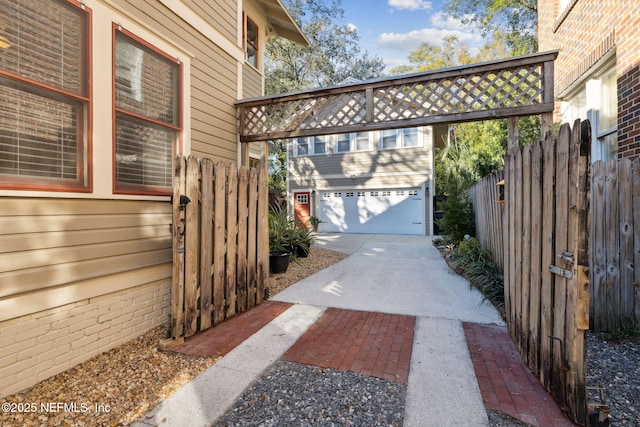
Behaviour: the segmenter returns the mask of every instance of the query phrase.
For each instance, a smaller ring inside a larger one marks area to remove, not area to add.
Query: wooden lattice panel
[[[239,102],[241,141],[253,141],[309,135],[318,135],[453,122],[457,122],[536,114],[553,111],[553,62],[558,52],[551,52],[506,60],[390,79],[288,95]]]

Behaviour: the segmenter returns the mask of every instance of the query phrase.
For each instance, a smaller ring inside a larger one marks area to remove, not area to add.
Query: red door
[[[294,203],[295,219],[305,225],[309,227],[310,209],[310,192],[295,192],[294,195]]]

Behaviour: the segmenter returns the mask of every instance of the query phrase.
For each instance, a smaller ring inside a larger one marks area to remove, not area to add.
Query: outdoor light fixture
[[[188,204],[192,201],[188,197],[184,195],[180,195],[179,203],[180,205],[180,210],[184,210],[187,204]]]

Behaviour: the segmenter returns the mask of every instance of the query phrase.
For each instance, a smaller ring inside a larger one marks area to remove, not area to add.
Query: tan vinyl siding
[[[192,137],[191,145],[198,148],[194,154],[213,158],[217,160],[236,162],[237,158],[236,148],[231,152],[228,148],[228,144],[236,145],[236,117],[235,102],[237,98],[237,61],[177,16],[167,14],[166,8],[159,2],[147,0],[126,1],[116,0],[117,4],[141,21],[160,32],[169,40],[175,41],[178,45],[187,47],[193,55],[191,62],[191,91]],[[237,35],[237,2],[218,2],[189,2],[201,5],[194,9],[200,13],[204,7],[211,16],[224,15],[223,22],[212,22],[215,28],[235,43]],[[222,129],[233,129],[232,131],[216,132],[215,128]]]
[[[263,95],[262,76],[255,68],[248,64],[244,64],[243,69],[243,98],[249,98],[258,97]]]
[[[171,242],[169,226],[171,222],[171,206],[168,202],[21,198],[3,198],[0,214],[0,304],[6,308],[11,299],[26,296],[38,300],[38,293],[48,289],[55,290],[68,285],[156,266],[171,265]],[[109,292],[113,289],[107,286],[102,289],[96,288],[89,291],[93,296]],[[169,269],[160,269],[151,274],[171,274]],[[3,311],[2,319],[13,317],[10,312]],[[16,306],[22,315],[24,307]],[[42,309],[41,304],[33,307]],[[142,284],[133,282],[130,286]]]
[[[190,0],[183,0],[183,2],[209,22],[219,31],[224,35],[231,40],[235,40],[237,36],[237,10],[238,2],[233,0],[218,0],[212,1]]]

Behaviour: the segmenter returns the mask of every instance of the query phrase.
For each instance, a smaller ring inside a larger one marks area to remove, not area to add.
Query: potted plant
[[[270,264],[270,269],[272,273],[277,274],[286,272],[291,257],[291,253],[288,249],[289,242],[291,238],[291,233],[295,228],[295,223],[284,209],[279,205],[276,204],[271,206],[269,213],[269,248],[270,254],[269,258]]]
[[[304,258],[308,256],[311,245],[315,243],[316,239],[315,234],[311,231],[302,223],[298,223],[295,229],[292,233],[291,245],[296,248],[295,252],[296,256],[300,258]]]
[[[310,225],[311,223],[312,231],[317,232],[318,227],[319,225],[322,221],[318,218],[314,216],[310,216],[309,221]]]

